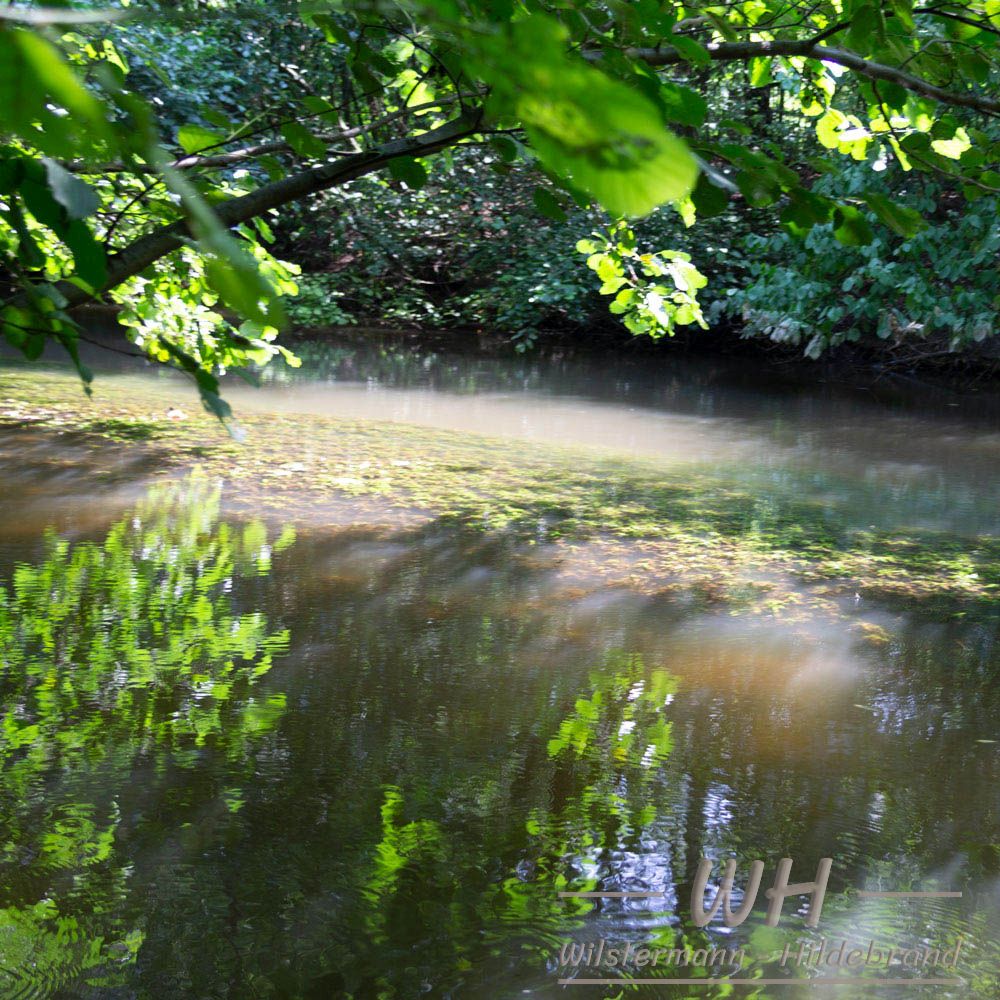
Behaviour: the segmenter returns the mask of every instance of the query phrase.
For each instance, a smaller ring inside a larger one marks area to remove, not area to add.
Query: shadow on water
[[[809,878],[823,855],[836,859],[821,936],[952,947],[964,935],[960,973],[970,985],[938,995],[994,997],[999,956],[1000,816],[995,722],[999,712],[997,620],[945,624],[885,613],[883,643],[866,645],[820,619],[787,627],[632,594],[581,595],[521,541],[429,525],[418,529],[281,529],[221,516],[217,491],[198,480],[157,489],[109,526],[45,540],[5,567],[0,612],[0,798],[4,837],[0,906],[0,994],[14,996],[135,997],[562,996],[557,978],[587,973],[558,963],[566,939],[666,947],[746,947],[753,974],[788,975],[770,960],[786,941],[818,941],[789,902],[783,927],[764,928],[761,906],[738,931],[695,928],[687,912],[692,873],[700,856],[751,859],[795,858],[795,874]],[[846,889],[926,887],[969,890],[964,900],[864,901]],[[662,891],[656,900],[561,900],[558,890]],[[690,967],[658,967],[650,976],[720,974],[697,960]],[[687,988],[663,986],[650,995],[689,996]],[[796,995],[763,987],[750,996]]]
[[[936,527],[997,533],[1000,486],[994,472],[1000,462],[1000,404],[995,396],[959,397],[945,390],[899,391],[882,384],[864,390],[807,379],[783,378],[740,362],[661,358],[603,358],[599,364],[585,357],[487,358],[419,348],[376,338],[350,341],[303,342],[295,347],[305,361],[299,370],[274,366],[263,371],[264,388],[254,391],[234,379],[229,389],[238,409],[248,412],[292,412],[395,421],[549,443],[609,449],[620,455],[709,465],[763,489],[795,470],[798,490],[821,501],[841,502],[848,492],[859,516],[880,525]],[[891,497],[891,502],[865,502],[864,493]]]
[[[862,389],[811,378],[782,376],[743,361],[678,359],[665,350],[662,356],[588,358],[563,349],[550,356],[488,357],[400,342],[388,336],[367,335],[295,343],[303,364],[298,370],[275,364],[263,370],[259,390],[232,375],[224,388],[238,415],[315,415],[382,420],[505,437],[522,441],[613,450],[617,455],[703,466],[744,481],[751,490],[783,486],[815,501],[849,506],[859,524],[1000,535],[1000,399],[996,394],[962,395],[929,387],[903,389],[880,382]],[[86,344],[83,359],[140,399],[150,386],[171,386],[179,406],[198,409],[197,399],[185,380]],[[151,430],[122,422],[121,436],[149,434]]]

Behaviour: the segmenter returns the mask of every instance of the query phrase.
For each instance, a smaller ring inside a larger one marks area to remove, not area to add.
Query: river
[[[856,595],[844,610],[877,625],[876,641],[864,641],[845,618],[767,616],[609,585],[569,586],[546,549],[506,534],[446,523],[299,515],[255,519],[215,480],[166,481],[141,453],[12,428],[0,432],[0,553],[3,722],[0,996],[103,997],[619,997],[623,974],[660,981],[635,987],[639,996],[816,996],[803,977],[842,977],[823,997],[1000,995],[1000,655],[996,608],[970,612]],[[886,384],[863,389],[756,374],[740,364],[485,357],[385,343],[304,344],[302,369],[267,372],[256,390],[234,381],[225,391],[238,415],[316,414],[497,436],[525,451],[552,444],[694,470],[722,469],[744,489],[820,503],[854,528],[1000,535],[1000,409],[994,400]],[[739,886],[756,858],[765,866],[758,907],[740,927],[696,927],[688,910],[700,857],[739,859]],[[764,893],[781,858],[793,858],[792,881],[810,881],[822,857],[834,859],[819,928],[805,926],[807,896],[787,900],[778,927],[764,925]],[[602,948],[694,949],[691,963],[630,968],[566,961],[568,941]],[[782,949],[837,947],[898,950],[888,967],[780,963]],[[152,373],[110,369],[101,376],[135,391],[174,384]],[[774,985],[688,986],[668,980],[720,976],[800,980]],[[742,970],[696,957],[700,949],[745,948]],[[909,898],[859,896],[859,891],[959,893]],[[176,383],[179,408],[197,406],[186,386]],[[609,985],[559,985],[559,979],[605,979]],[[619,893],[602,899],[559,896],[561,892]]]

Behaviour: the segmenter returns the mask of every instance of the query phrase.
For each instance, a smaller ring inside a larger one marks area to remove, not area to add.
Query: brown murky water
[[[0,533],[2,704],[0,995],[98,997],[618,997],[627,986],[559,986],[558,979],[622,978],[622,968],[561,961],[567,942],[634,948],[745,948],[743,968],[705,964],[628,967],[644,996],[1000,996],[1000,619],[994,614],[948,618],[917,608],[865,609],[885,630],[885,642],[866,643],[839,618],[769,622],[632,593],[568,588],[557,567],[516,541],[452,528],[253,523],[197,480],[171,493],[121,449],[80,450],[25,431],[0,436]],[[941,399],[785,384],[750,389],[740,372],[686,365],[666,371],[571,362],[497,361],[341,347],[305,350],[313,376],[230,393],[235,405],[413,422],[543,442],[571,443],[727,470],[745,482],[822,498],[858,523],[997,533],[1000,491],[1000,422],[986,403],[975,414]],[[788,901],[779,927],[765,927],[763,888],[756,909],[740,928],[696,928],[688,912],[694,871],[700,857],[740,859],[740,885],[753,859],[764,860],[766,888],[781,857],[794,858],[793,880],[810,880],[822,856],[835,859],[819,928],[804,926],[805,897]],[[960,950],[955,966],[781,967],[778,954],[823,942],[861,947]],[[666,980],[727,974],[743,978],[936,976],[954,984],[681,986]],[[962,890],[963,898],[859,898],[857,891]],[[655,899],[564,899],[559,890],[661,893]]]

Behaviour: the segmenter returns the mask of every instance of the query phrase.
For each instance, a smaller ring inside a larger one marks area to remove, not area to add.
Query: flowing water
[[[3,771],[0,777],[0,997],[627,997],[625,985],[560,985],[559,979],[656,979],[636,995],[684,997],[1000,996],[1000,650],[996,615],[951,616],[915,607],[870,608],[887,638],[866,644],[836,616],[786,623],[623,590],[566,587],[553,560],[515,538],[446,526],[248,517],[223,490],[199,478],[168,486],[126,448],[86,446],[24,430],[0,433],[0,541]],[[772,382],[720,366],[489,359],[345,345],[305,347],[303,370],[228,393],[238,411],[319,413],[422,424],[518,439],[526,450],[552,442],[726,470],[750,488],[794,491],[838,508],[852,523],[994,535],[1000,530],[1000,409],[939,394]],[[738,886],[756,858],[766,864],[757,908],[740,927],[697,927],[689,914],[695,869],[701,857],[739,859]],[[792,881],[810,881],[821,858],[834,859],[819,927],[804,924],[808,896],[787,899],[778,927],[764,924],[765,892],[780,858],[793,858]],[[795,965],[795,955],[822,945],[907,953],[889,966]],[[841,977],[846,984],[685,985],[673,979]],[[691,952],[622,971],[605,957],[628,946]],[[857,890],[962,892],[956,896],[864,898]],[[646,897],[562,898],[559,892],[648,893]],[[711,961],[707,951],[742,948],[743,963]],[[141,390],[154,374],[107,373]],[[589,965],[568,941],[606,959]],[[916,975],[947,982],[915,986]]]

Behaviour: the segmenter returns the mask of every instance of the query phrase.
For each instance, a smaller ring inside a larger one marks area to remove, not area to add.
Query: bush
[[[907,342],[919,352],[922,345],[955,352],[997,334],[995,314],[1000,301],[1000,216],[996,197],[985,197],[970,203],[951,196],[938,182],[911,180],[905,203],[919,210],[931,224],[909,240],[894,234],[868,215],[876,237],[868,246],[846,247],[837,242],[831,224],[816,226],[801,240],[781,231],[769,236],[748,235],[743,241],[741,255],[747,279],[729,288],[721,311],[741,320],[748,336],[765,336],[778,343],[803,344],[806,355],[815,358],[841,343],[875,339],[896,344]],[[843,180],[867,170],[866,186],[872,188],[870,168],[860,165]],[[819,185],[834,187],[825,178]],[[899,191],[892,196],[902,202]]]

